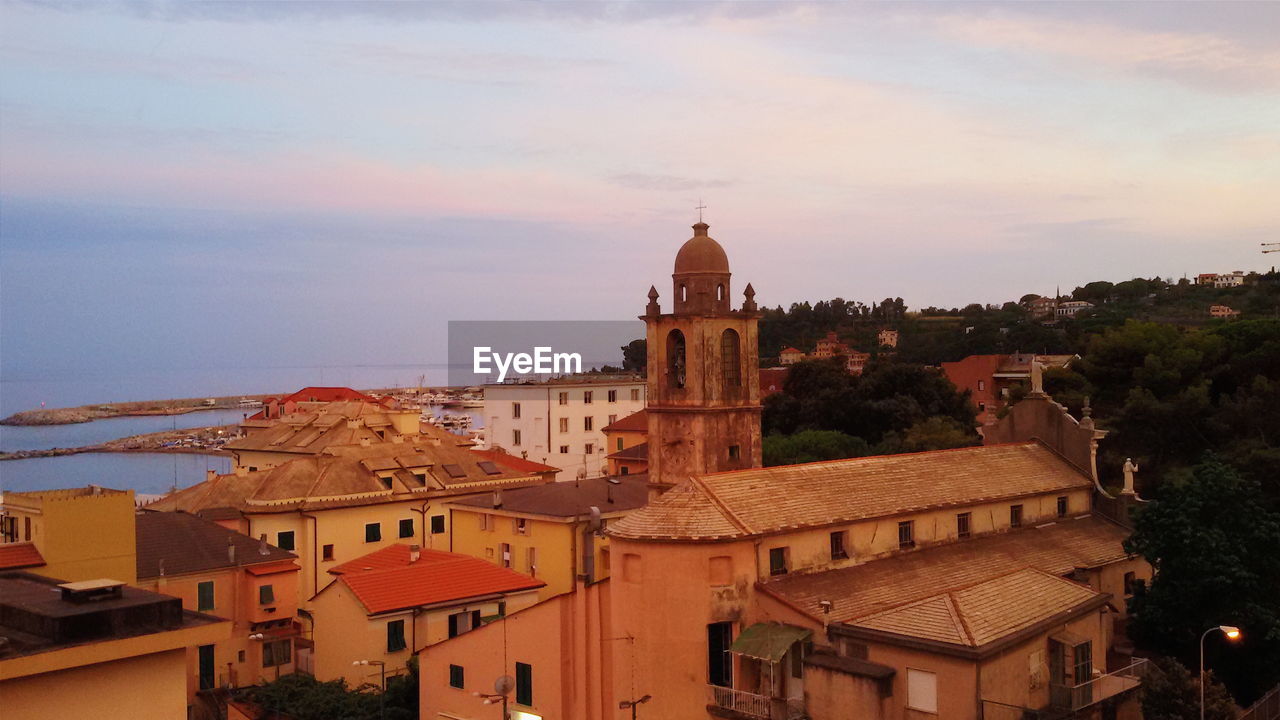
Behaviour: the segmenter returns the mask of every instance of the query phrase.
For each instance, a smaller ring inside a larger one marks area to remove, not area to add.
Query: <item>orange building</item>
[[[648,472],[648,447],[646,439],[648,431],[648,415],[644,409],[611,423],[603,428],[606,439],[606,445],[608,453],[607,475],[638,474]]]
[[[187,702],[197,703],[197,692],[218,687],[237,687],[256,684],[295,671],[295,646],[301,632],[296,619],[298,600],[298,567],[294,554],[187,513],[142,511],[136,514],[138,587],[179,598],[185,609],[222,617],[231,622],[231,635],[223,641],[187,648]]]
[[[956,362],[943,362],[940,367],[946,376],[960,391],[969,390],[971,402],[977,409],[977,421],[979,425],[990,425],[996,420],[998,411],[1006,405],[1013,387],[1029,387],[1031,375],[1031,363],[1036,362],[1045,367],[1067,368],[1078,357],[1073,355],[1039,355],[1027,353],[1017,353],[1009,355],[973,355]]]

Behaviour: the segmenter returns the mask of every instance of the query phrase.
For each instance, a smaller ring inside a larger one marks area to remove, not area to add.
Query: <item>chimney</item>
[[[502,497],[500,489],[494,489],[492,499],[492,504],[493,508],[502,508]]]
[[[217,476],[217,472],[213,469],[209,469],[206,473],[206,481],[211,481]]]
[[[232,538],[228,537],[227,549],[228,559],[230,563],[234,565],[236,562],[236,548],[233,542]]]
[[[372,444],[370,438],[366,437],[360,440],[360,447],[368,447]]]
[[[410,546],[409,551],[409,558],[411,563],[416,563],[420,559],[420,555],[421,549],[420,545],[415,544]]]
[[[241,477],[246,477],[248,473],[248,469],[247,466],[237,465],[235,469],[235,475]]]
[[[264,533],[261,534],[259,539],[260,541],[258,550],[259,554],[265,556],[269,554],[267,539],[267,535]]]
[[[159,558],[158,564],[159,576],[163,577],[165,574],[164,558]]]

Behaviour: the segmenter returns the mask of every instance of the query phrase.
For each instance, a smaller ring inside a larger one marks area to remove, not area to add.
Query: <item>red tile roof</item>
[[[393,402],[391,397],[375,398],[348,387],[331,387],[309,386],[277,400],[276,398],[267,398],[265,402],[271,402],[276,401],[280,403],[319,402],[357,401],[381,405],[389,407]],[[251,415],[249,419],[264,419],[263,410]]]
[[[642,409],[605,426],[603,432],[627,431],[636,432],[647,432],[648,428],[647,415],[647,411]]]
[[[534,472],[538,473],[553,472],[558,473],[561,469],[533,461],[498,450],[471,450],[473,454],[480,456],[480,460],[488,460],[519,472]]]
[[[33,543],[27,542],[0,545],[0,570],[9,570],[41,566],[46,563]]]
[[[470,556],[440,551],[422,550],[418,561],[410,562],[408,546],[396,544],[341,565],[329,571],[339,573],[339,582],[346,585],[370,614],[463,600],[483,596],[533,590],[546,585],[542,581]]]

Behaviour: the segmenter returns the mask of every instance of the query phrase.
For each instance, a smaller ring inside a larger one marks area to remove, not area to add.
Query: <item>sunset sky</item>
[[[766,306],[838,296],[867,301],[901,295],[910,307],[1003,301],[1085,282],[1270,267],[1258,243],[1280,239],[1280,4],[833,4],[561,3],[368,5],[226,2],[176,5],[5,4],[0,13],[0,370],[9,375],[51,369],[440,361],[448,319],[627,319],[642,312],[651,282],[669,299],[670,264],[703,200],[711,232],[730,253],[736,295],[749,280]]]

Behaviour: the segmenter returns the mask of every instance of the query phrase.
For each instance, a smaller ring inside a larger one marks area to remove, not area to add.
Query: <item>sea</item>
[[[380,366],[268,368],[207,371],[169,371],[114,373],[79,373],[63,377],[45,376],[38,379],[0,376],[0,416],[40,407],[41,402],[51,409],[113,402],[286,393],[311,385],[368,388],[416,387],[421,376],[444,378],[442,366],[390,365]],[[134,489],[137,493],[158,494],[204,481],[208,471],[230,472],[230,458],[212,455],[165,453],[82,453],[73,455],[0,461],[0,493],[78,487],[93,484],[116,489]],[[79,447],[137,434],[235,424],[243,418],[245,411],[221,409],[166,416],[121,417],[74,424],[47,426],[0,426],[0,450],[7,452]],[[436,416],[449,412],[470,414],[475,428],[483,427],[483,414],[477,409],[445,409],[432,408]]]

